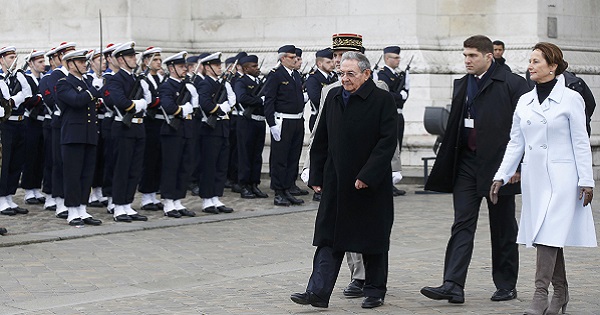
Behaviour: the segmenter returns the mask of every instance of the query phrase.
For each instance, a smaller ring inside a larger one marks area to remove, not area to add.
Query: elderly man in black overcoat
[[[523,78],[504,69],[493,60],[493,46],[490,39],[481,35],[476,35],[465,40],[463,52],[467,74],[454,82],[453,94],[451,111],[445,135],[434,165],[425,187],[426,190],[453,193],[454,221],[446,251],[444,270],[444,283],[438,287],[425,287],[420,290],[422,294],[432,299],[447,300],[452,303],[464,303],[464,287],[473,249],[473,244],[481,202],[483,198],[488,196],[492,179],[500,164],[510,137],[513,113],[519,98],[528,90],[526,82]],[[520,192],[518,178],[514,177],[510,183],[501,188],[499,202],[495,205],[488,200],[489,215],[492,249],[492,276],[497,289],[491,299],[496,302],[516,298],[516,284],[518,273],[517,223],[515,216],[515,195]]]
[[[313,245],[317,247],[314,257],[312,274],[305,293],[294,293],[291,298],[294,302],[319,307],[327,307],[345,252],[357,252],[363,254],[366,272],[364,291],[365,298],[362,303],[363,308],[381,307],[386,291],[389,241],[393,220],[392,184],[389,179],[391,171],[390,163],[396,147],[396,109],[393,97],[387,91],[377,88],[371,77],[369,60],[360,52],[346,52],[343,56],[339,74],[343,85],[333,89],[327,95],[322,116],[317,126],[310,154],[311,162],[309,185],[317,192],[323,192],[316,220]]]

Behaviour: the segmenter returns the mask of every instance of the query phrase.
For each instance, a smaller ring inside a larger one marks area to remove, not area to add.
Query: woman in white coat
[[[583,98],[578,93],[566,87],[562,74],[569,64],[563,60],[562,51],[554,44],[541,42],[534,46],[528,68],[532,80],[536,82],[534,89],[521,97],[514,114],[510,140],[501,165],[495,176],[490,192],[490,199],[495,203],[499,189],[515,173],[521,159],[522,199],[522,208],[519,232],[517,242],[537,249],[535,284],[536,289],[530,307],[524,314],[557,314],[562,309],[564,314],[569,298],[564,263],[563,246],[595,247],[597,242],[590,204],[593,197],[592,155],[587,132]],[[549,306],[548,302],[548,289],[551,281],[555,291]]]

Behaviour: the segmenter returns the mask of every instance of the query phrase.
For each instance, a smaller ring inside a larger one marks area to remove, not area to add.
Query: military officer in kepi
[[[198,94],[193,84],[187,81],[187,67],[186,62],[187,52],[183,51],[164,60],[170,74],[166,82],[161,85],[159,90],[163,115],[168,115],[161,126],[160,135],[162,150],[162,176],[160,189],[163,200],[165,216],[176,218],[183,216],[196,216],[194,212],[187,209],[181,204],[181,200],[185,198],[193,165],[194,141],[193,142],[194,124],[192,117],[193,109],[198,107]]]
[[[203,201],[203,212],[216,214],[220,212],[231,213],[233,209],[224,205],[219,199],[223,194],[227,171],[229,144],[229,118],[227,114],[236,103],[236,97],[230,84],[222,74],[220,52],[207,56],[199,61],[205,66],[207,78],[201,81],[198,88],[202,119],[199,136],[200,153],[199,194]]]
[[[258,58],[255,54],[240,58],[238,62],[242,67],[244,74],[236,80],[234,89],[238,103],[240,114],[237,126],[238,170],[238,181],[241,186],[240,196],[247,199],[260,198],[266,198],[269,196],[259,189],[262,164],[262,152],[264,147],[265,137],[264,96],[258,94],[263,86],[258,78],[260,71],[258,67]]]
[[[303,204],[303,200],[294,197],[290,191],[295,185],[299,161],[302,149],[304,134],[304,120],[303,116],[304,104],[304,98],[300,74],[295,70],[297,61],[296,49],[295,45],[285,45],[278,49],[278,56],[281,66],[273,70],[267,78],[264,91],[265,97],[264,107],[266,120],[269,126],[271,134],[270,168],[271,180],[271,187],[275,192],[274,205],[285,206]]]
[[[0,214],[6,215],[27,214],[28,210],[20,207],[11,199],[16,192],[23,167],[23,163],[25,159],[25,125],[24,118],[25,108],[24,104],[28,98],[32,97],[32,91],[23,72],[16,69],[16,48],[12,46],[0,48],[0,63],[3,72],[0,76],[0,89],[4,101],[7,105],[0,107],[0,116],[6,119],[0,126],[2,149],[2,166],[0,172]],[[7,112],[6,108],[11,110],[11,113]]]
[[[112,186],[112,195],[115,206],[113,216],[114,220],[118,222],[147,221],[147,217],[139,214],[131,207],[137,186],[141,177],[145,141],[144,114],[148,104],[152,102],[152,97],[147,85],[144,87],[140,81],[140,87],[136,87],[136,78],[133,72],[136,66],[135,42],[131,41],[118,46],[112,53],[112,57],[118,62],[120,69],[107,83],[107,93],[116,113],[111,131],[114,154],[114,168]],[[133,92],[137,88],[143,88],[144,90],[141,97],[136,99]],[[128,116],[133,116],[129,125]]]
[[[83,76],[86,71],[86,62],[88,50],[75,50],[64,55],[63,59],[69,72],[68,76],[59,80],[56,86],[56,102],[62,110],[61,119],[61,129],[60,138],[63,163],[69,166],[63,168],[65,204],[68,210],[67,222],[73,226],[85,224],[90,225],[101,225],[101,221],[92,217],[86,210],[93,179],[96,156],[96,148],[98,137],[96,110],[96,104],[97,98],[93,96]]]

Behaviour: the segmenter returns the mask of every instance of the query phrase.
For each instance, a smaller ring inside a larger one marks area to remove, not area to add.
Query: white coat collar
[[[551,104],[549,103],[552,102],[557,104],[561,103],[565,88],[565,80],[563,75],[557,76],[557,81],[551,92],[544,102],[540,104],[536,86],[532,91],[522,96],[527,98],[527,105],[532,107],[533,111],[540,114],[544,116],[544,112],[550,109]]]

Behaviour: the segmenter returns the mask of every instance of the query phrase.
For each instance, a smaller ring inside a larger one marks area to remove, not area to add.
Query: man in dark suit
[[[333,88],[327,95],[315,133],[310,154],[311,163],[309,185],[317,192],[323,191],[322,198],[316,218],[313,245],[317,247],[313,261],[313,270],[305,292],[292,294],[290,299],[299,304],[309,304],[316,307],[327,307],[346,251],[363,253],[366,276],[363,290],[365,297],[361,305],[364,309],[382,306],[386,292],[389,242],[393,219],[392,181],[388,178],[391,171],[391,161],[396,145],[396,120],[394,100],[388,92],[378,88],[370,77],[371,73],[369,61],[361,52],[347,52],[343,55],[339,73],[343,87]]]
[[[313,128],[318,114],[322,89],[326,86],[336,81],[336,78],[333,72],[335,69],[335,65],[333,61],[333,51],[329,48],[324,49],[316,52],[316,60],[315,60],[317,68],[309,75],[305,83],[306,90],[310,99],[311,111],[311,116],[309,120],[309,128],[312,133]]]
[[[304,104],[304,99],[300,74],[295,70],[297,61],[296,49],[294,45],[285,45],[278,49],[280,66],[273,70],[267,78],[264,91],[265,97],[264,107],[266,120],[271,132],[271,140],[270,163],[271,187],[275,192],[274,204],[281,206],[297,205],[305,202],[301,199],[296,198],[289,192],[295,185],[295,181],[298,174],[298,165],[302,149],[304,134],[304,120],[303,116]]]
[[[60,141],[61,145],[61,152],[64,164],[69,166],[63,168],[65,205],[68,210],[67,223],[76,226],[85,224],[90,225],[101,225],[101,221],[92,217],[87,211],[86,207],[90,193],[93,179],[98,137],[96,107],[97,98],[93,96],[83,77],[86,69],[87,50],[76,50],[64,55],[63,60],[66,64],[69,72],[68,76],[59,80],[56,86],[56,100],[58,107],[62,109]]]
[[[422,294],[432,299],[445,299],[452,303],[464,303],[464,287],[473,249],[473,244],[482,197],[488,197],[490,183],[500,164],[510,137],[513,113],[519,98],[528,90],[524,79],[504,69],[494,61],[492,41],[483,35],[476,35],[465,40],[463,53],[467,74],[454,82],[452,106],[447,129],[435,163],[425,187],[426,190],[453,193],[454,221],[446,251],[444,270],[444,283],[438,287],[425,287],[420,290]],[[520,193],[519,176],[515,175],[509,183],[500,190],[498,203],[494,205],[488,199],[488,203],[492,248],[492,276],[497,289],[491,299],[497,301],[514,299],[518,295],[515,288],[518,272],[517,223],[515,217],[515,194]]]
[[[262,192],[259,188],[262,164],[262,152],[264,148],[265,138],[264,96],[258,94],[263,86],[258,78],[260,74],[260,70],[258,66],[258,57],[255,55],[251,55],[240,58],[239,63],[242,67],[244,74],[236,80],[234,87],[239,108],[241,112],[237,123],[238,169],[238,181],[241,186],[240,196],[247,199],[260,198],[266,198],[269,196]]]
[[[135,87],[136,79],[133,71],[136,66],[135,42],[127,42],[119,46],[112,52],[112,56],[119,63],[120,69],[107,83],[105,95],[109,97],[116,115],[113,122],[111,131],[114,165],[112,187],[112,195],[115,206],[113,213],[113,219],[118,222],[147,221],[147,217],[139,214],[131,207],[137,186],[141,177],[144,149],[146,137],[143,122],[144,112],[151,101],[151,95],[150,91],[145,91],[143,97],[138,99],[132,99],[132,92]],[[134,115],[129,126],[122,120],[128,113]]]
[[[388,87],[390,92],[394,98],[397,108],[398,119],[397,123],[398,149],[400,153],[402,148],[405,123],[403,112],[403,107],[409,95],[409,77],[408,71],[397,71],[400,61],[400,54],[401,48],[398,46],[389,46],[383,49],[385,66],[377,74],[378,80],[385,82]],[[406,195],[406,191],[393,187],[394,196]]]
[[[498,65],[502,66],[503,67],[508,71],[512,72],[511,68],[506,64],[506,60],[503,56],[503,55],[505,51],[505,43],[499,40],[495,40],[494,42],[493,40],[493,52],[494,58]]]

